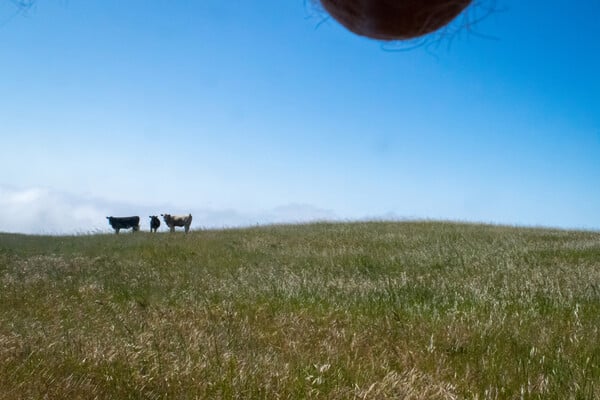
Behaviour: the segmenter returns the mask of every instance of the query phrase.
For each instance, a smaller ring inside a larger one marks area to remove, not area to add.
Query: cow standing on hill
[[[109,223],[114,230],[117,235],[121,229],[127,229],[132,228],[132,232],[138,231],[140,227],[139,222],[140,220],[139,216],[123,217],[115,217],[111,216],[107,218]]]
[[[158,217],[159,216],[149,216],[150,220],[150,228],[151,232],[157,232],[157,230],[160,226],[160,221]]]
[[[166,224],[170,228],[170,232],[174,232],[176,227],[184,227],[186,233],[189,231],[192,220],[192,214],[180,216],[182,215],[161,214]]]

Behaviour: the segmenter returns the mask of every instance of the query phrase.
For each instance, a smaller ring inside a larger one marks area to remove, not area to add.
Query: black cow
[[[139,230],[140,227],[139,223],[140,219],[139,216],[123,217],[115,217],[109,216],[111,217],[105,217],[108,219],[109,223],[113,229],[115,229],[116,234],[118,234],[120,229],[127,229],[131,228],[134,232]]]
[[[160,225],[161,224],[159,219],[158,216],[150,216],[148,217],[152,220],[150,222],[150,226],[151,232],[156,232]]]

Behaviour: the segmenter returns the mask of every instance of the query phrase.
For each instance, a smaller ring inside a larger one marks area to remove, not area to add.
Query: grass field
[[[600,399],[600,233],[430,222],[372,222],[259,227],[247,229],[154,234],[86,235],[67,237],[0,234],[0,399],[262,399]]]

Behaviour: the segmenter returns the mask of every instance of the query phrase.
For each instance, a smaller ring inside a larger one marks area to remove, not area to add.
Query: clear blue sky
[[[169,212],[195,213],[194,227],[223,226],[318,219],[417,218],[600,229],[600,23],[599,1],[564,2],[497,0],[498,11],[470,29],[431,38],[427,44],[409,51],[356,36],[325,17],[309,0],[210,0],[196,1],[38,0],[32,9],[16,15],[13,1],[0,0],[0,231],[68,233],[107,228],[104,216]],[[485,12],[473,6],[465,17],[472,21]],[[466,21],[463,15],[451,31]]]

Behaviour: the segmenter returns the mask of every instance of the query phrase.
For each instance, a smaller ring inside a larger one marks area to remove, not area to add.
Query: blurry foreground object
[[[445,26],[471,4],[472,0],[319,0],[325,10],[340,23],[348,29],[356,34],[374,39],[387,41],[411,39],[431,33]]]

